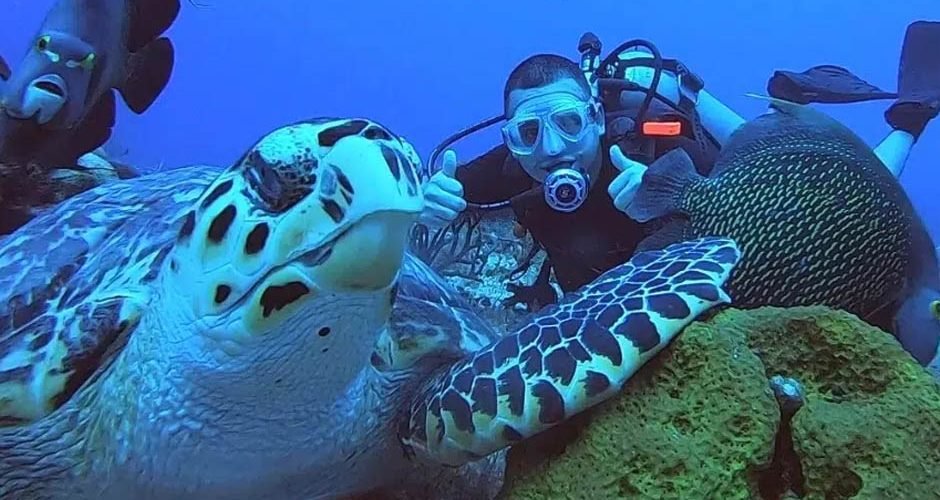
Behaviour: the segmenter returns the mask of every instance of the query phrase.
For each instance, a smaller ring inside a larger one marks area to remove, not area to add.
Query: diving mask
[[[509,150],[518,155],[529,155],[535,151],[544,135],[546,123],[556,133],[565,140],[571,143],[576,143],[581,140],[588,131],[599,111],[599,105],[593,100],[589,102],[577,101],[566,101],[544,112],[538,113],[528,113],[511,118],[502,128],[504,142]]]

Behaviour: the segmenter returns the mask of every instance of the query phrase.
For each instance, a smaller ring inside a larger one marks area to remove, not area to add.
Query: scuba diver
[[[600,61],[601,43],[589,32],[579,42],[581,65],[559,55],[541,54],[524,59],[510,74],[504,88],[504,113],[450,137],[433,152],[427,167],[432,169],[443,148],[480,129],[504,121],[501,129],[503,143],[459,168],[454,150],[444,151],[440,170],[431,176],[426,189],[427,206],[422,218],[451,222],[468,207],[480,210],[512,207],[517,222],[548,255],[533,285],[527,286],[510,283],[505,305],[523,304],[532,312],[559,299],[549,280],[551,269],[563,293],[574,291],[612,267],[628,260],[642,240],[665,221],[638,223],[625,215],[648,164],[675,147],[686,150],[701,175],[708,175],[722,145],[745,120],[705,90],[703,81],[678,60],[662,58],[655,44],[639,39],[622,44]],[[896,100],[884,114],[892,130],[874,151],[896,177],[900,173],[912,146],[940,107],[940,61],[932,60],[931,47],[940,46],[940,23],[917,22],[909,26],[902,51],[898,93],[885,92],[837,66],[818,66],[801,73],[777,71],[768,82],[771,96],[798,102],[840,103],[892,98]],[[527,268],[534,251],[513,274]]]

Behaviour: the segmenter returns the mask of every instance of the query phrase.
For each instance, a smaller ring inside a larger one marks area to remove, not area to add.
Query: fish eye
[[[36,43],[37,50],[44,51],[48,48],[48,46],[51,41],[51,37],[48,35],[44,35],[39,38]]]
[[[940,300],[934,300],[930,305],[930,309],[931,313],[936,319],[940,320]]]
[[[96,57],[94,52],[90,53],[84,58],[80,61],[80,65],[86,70],[90,70],[94,68]]]

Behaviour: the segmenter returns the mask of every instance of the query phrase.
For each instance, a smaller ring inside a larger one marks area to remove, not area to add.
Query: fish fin
[[[769,101],[769,107],[788,114],[795,114],[798,110],[807,109],[809,105],[772,96],[747,92],[744,96],[764,100]]]
[[[59,140],[47,142],[54,145],[55,151],[42,156],[45,163],[60,166],[69,166],[76,165],[79,157],[94,150],[102,145],[110,138],[115,121],[116,110],[114,90],[110,90],[102,95],[83,120],[73,127],[63,132],[69,135]]]
[[[130,27],[128,38],[128,51],[137,52],[155,40],[171,26],[177,17],[181,6],[179,0],[135,0],[131,2]]]
[[[4,80],[8,80],[11,74],[11,69],[2,56],[0,56],[0,79]]]
[[[855,134],[843,124],[828,114],[808,104],[802,104],[769,96],[752,93],[746,93],[745,96],[769,101],[769,107],[781,113],[805,122],[814,122],[821,128],[819,133],[836,133],[841,134],[845,137],[854,136]]]
[[[689,235],[690,225],[689,221],[683,217],[678,217],[671,220],[641,241],[637,246],[635,253],[650,251],[661,250],[673,244],[687,240]]]
[[[128,164],[121,163],[117,162],[112,162],[117,174],[119,179],[129,179],[141,176],[142,175],[138,169]]]
[[[14,232],[31,220],[36,216],[29,207],[7,206],[9,204],[4,202],[4,206],[0,208],[0,236],[5,236]]]
[[[804,104],[770,96],[753,93],[746,93],[745,96],[769,101],[769,107],[784,114],[803,119],[817,120],[823,123],[841,126],[841,124],[827,114],[819,110],[814,108],[808,104]]]
[[[696,171],[692,160],[686,151],[681,148],[676,148],[663,155],[649,166],[644,175],[633,201],[627,206],[627,216],[639,222],[645,222],[666,215],[681,212],[680,203],[684,194],[689,187],[702,178]]]
[[[174,63],[174,48],[169,39],[164,37],[151,42],[139,52],[131,54],[128,66],[127,79],[118,88],[124,100],[132,111],[137,114],[142,114],[150,107],[168,83]]]

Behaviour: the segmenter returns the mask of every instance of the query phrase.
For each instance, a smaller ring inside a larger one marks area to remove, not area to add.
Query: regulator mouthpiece
[[[543,183],[545,199],[548,205],[555,210],[563,212],[572,212],[582,205],[587,196],[588,190],[588,180],[581,172],[568,168],[561,168],[550,173]]]

